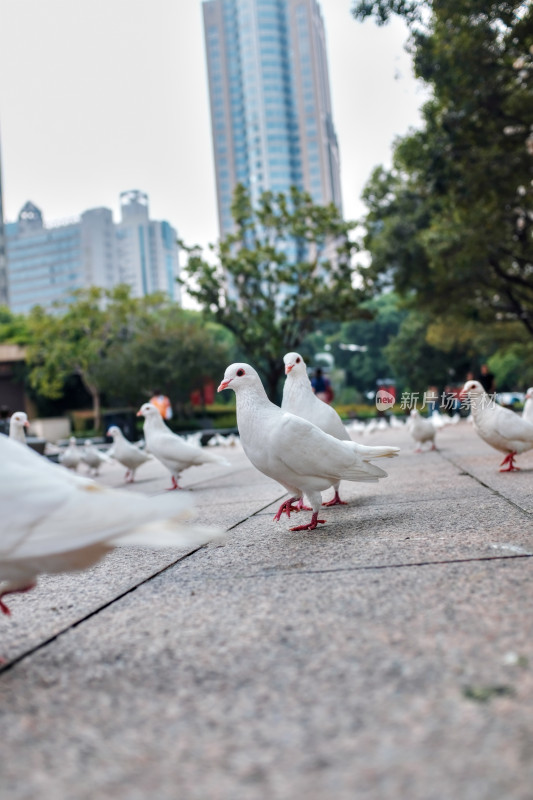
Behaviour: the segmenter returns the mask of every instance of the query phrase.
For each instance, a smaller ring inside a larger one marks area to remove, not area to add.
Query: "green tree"
[[[236,231],[211,248],[216,256],[216,264],[209,263],[197,248],[188,248],[189,256],[184,283],[189,293],[210,317],[232,331],[243,358],[253,362],[264,375],[269,395],[275,397],[279,379],[283,372],[282,354],[297,349],[305,337],[323,320],[344,319],[358,315],[362,292],[354,288],[352,258],[354,246],[348,238],[354,223],[345,222],[334,205],[320,206],[313,203],[310,196],[293,188],[288,196],[264,191],[255,209],[246,189],[241,184],[236,188],[232,209]]]
[[[73,303],[56,304],[51,313],[39,306],[33,308],[28,317],[30,338],[27,349],[27,358],[30,385],[44,396],[52,399],[61,397],[66,379],[73,374],[77,374],[92,398],[95,427],[99,431],[101,424],[101,394],[109,378],[106,359],[111,348],[119,339],[126,340],[132,334],[132,318],[135,314],[136,302],[130,295],[129,286],[120,286],[111,290],[94,288],[76,291]]]
[[[28,341],[29,333],[25,316],[22,314],[15,314],[8,308],[4,306],[0,306],[0,343],[6,343],[24,345]]]
[[[205,324],[199,312],[185,311],[160,293],[141,298],[132,298],[129,286],[120,286],[110,290],[95,288],[80,290],[70,304],[58,304],[51,313],[38,306],[32,310],[27,320],[30,336],[27,351],[30,385],[40,394],[49,399],[62,398],[66,379],[77,374],[92,398],[95,428],[100,430],[102,397],[137,405],[146,401],[154,389],[159,388],[176,402],[185,402],[192,390],[201,388],[207,379],[217,379],[230,350],[227,334],[214,324]]]
[[[185,310],[166,300],[154,310],[139,317],[134,335],[125,342],[116,341],[109,350],[105,368],[108,379],[105,383],[106,394],[121,402],[136,405],[146,401],[155,389],[159,389],[182,407],[187,403],[192,390],[202,389],[206,382],[220,380],[222,367],[230,356],[232,343],[225,330],[215,323],[206,323],[199,312]]]
[[[392,170],[377,169],[363,194],[369,209],[363,246],[371,253],[371,266],[362,272],[366,285],[376,290],[391,284],[413,304],[438,319],[486,325],[520,323],[529,338],[533,333],[533,133],[530,127],[533,116],[533,4],[515,0],[434,0],[426,2],[406,2],[402,0],[364,0],[355,4],[353,14],[359,21],[372,16],[381,24],[397,13],[407,21],[416,75],[432,89],[432,97],[423,110],[423,128],[396,143]]]

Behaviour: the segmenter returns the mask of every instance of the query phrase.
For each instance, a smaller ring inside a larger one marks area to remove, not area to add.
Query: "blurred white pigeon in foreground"
[[[522,418],[533,424],[533,387],[529,387],[526,393],[524,405],[522,413]]]
[[[219,535],[216,531],[202,527],[184,526],[183,521],[191,516],[191,498],[187,495],[149,498],[143,495],[101,487],[88,479],[73,475],[4,435],[0,437],[0,581],[8,583],[0,589],[0,610],[8,615],[9,610],[2,601],[3,595],[33,589],[38,574],[76,571],[90,567],[116,546],[179,547],[198,546]]]
[[[111,426],[106,434],[113,439],[113,458],[127,468],[127,471],[125,476],[126,482],[133,483],[136,471],[140,466],[148,461],[152,460],[152,456],[144,452],[125,438],[121,430],[118,426]]]
[[[16,412],[10,417],[9,438],[10,438],[22,443],[26,443],[25,428],[29,428],[29,424],[27,416],[25,412]]]
[[[76,472],[81,459],[81,450],[77,446],[77,441],[75,437],[70,437],[69,444],[62,454],[59,455],[59,462],[64,466]]]
[[[367,447],[351,441],[341,441],[325,433],[321,429],[304,419],[287,412],[270,402],[256,371],[247,363],[234,363],[227,368],[218,392],[228,388],[235,390],[237,405],[237,420],[242,446],[248,458],[257,469],[282,484],[290,494],[290,498],[281,505],[273,520],[278,521],[284,512],[290,517],[291,511],[298,510],[291,504],[301,499],[304,493],[310,501],[313,513],[310,523],[292,528],[291,530],[312,530],[325,521],[317,519],[321,503],[321,492],[342,479],[357,481],[375,481],[387,475],[385,471],[369,462],[371,458],[396,456],[399,448],[389,447]]]
[[[284,356],[285,371],[286,377],[283,390],[282,410],[296,415],[312,423],[328,434],[340,440],[351,441],[350,436],[340,417],[333,407],[319,399],[314,392],[308,376],[305,362],[299,353],[291,352]],[[333,485],[335,494],[333,499],[323,504],[325,506],[342,505],[347,504],[340,499],[339,492],[340,481],[336,481]]]
[[[88,439],[84,443],[84,447],[81,456],[82,461],[89,467],[89,474],[93,476],[98,476],[100,467],[105,463],[111,463],[109,456],[101,451]]]
[[[178,484],[181,472],[190,467],[202,465],[208,463],[217,463],[230,467],[230,462],[221,456],[205,449],[196,447],[187,443],[179,436],[171,431],[165,423],[157,407],[150,403],[145,403],[136,414],[144,417],[144,434],[148,451],[156,457],[170,472],[172,476],[172,484],[171,489],[181,488]]]
[[[414,452],[422,452],[421,444],[427,441],[431,441],[431,450],[437,449],[434,441],[437,429],[432,423],[431,418],[427,419],[421,417],[418,409],[412,409],[410,413],[410,417],[407,424],[409,432],[417,444]]]
[[[519,470],[514,464],[514,456],[533,448],[533,424],[512,411],[497,404],[486,394],[480,382],[473,380],[466,382],[462,390],[462,395],[468,395],[471,405],[471,413],[475,430],[481,438],[494,448],[507,454],[499,466],[508,465],[499,472]]]

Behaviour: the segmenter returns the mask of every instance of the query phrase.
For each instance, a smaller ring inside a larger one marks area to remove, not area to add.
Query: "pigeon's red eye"
[[[246,372],[242,369],[239,369],[236,374],[239,377],[243,376],[245,373]]]
[[[296,363],[300,363],[301,360],[299,356],[296,360]]]

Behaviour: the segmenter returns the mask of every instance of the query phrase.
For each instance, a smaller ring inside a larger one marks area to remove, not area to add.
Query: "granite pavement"
[[[501,455],[479,440],[470,424],[465,421],[438,431],[438,450],[414,454],[414,443],[405,429],[392,429],[360,438],[364,443],[398,445],[400,457],[380,462],[390,476],[376,484],[341,483],[341,494],[349,505],[324,509],[326,524],[311,532],[289,532],[291,521],[272,522],[285,491],[251,467],[240,447],[223,449],[232,467],[207,466],[185,472],[183,484],[194,496],[200,520],[228,531],[224,542],[193,550],[118,549],[89,571],[78,575],[42,576],[35,591],[9,599],[13,617],[0,619],[0,653],[6,661],[0,669],[0,797],[12,800],[113,798],[117,800],[444,800],[530,800],[533,795],[533,451],[518,457],[519,473],[498,473]],[[155,462],[141,467],[136,484],[123,487],[124,470],[117,465],[102,467],[100,482],[157,497],[169,484],[168,473]]]

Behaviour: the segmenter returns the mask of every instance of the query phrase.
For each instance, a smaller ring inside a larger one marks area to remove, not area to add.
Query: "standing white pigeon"
[[[144,417],[144,433],[147,450],[168,469],[172,477],[172,484],[171,489],[177,489],[181,488],[178,484],[181,474],[184,470],[194,466],[200,466],[207,463],[217,463],[226,466],[230,466],[230,462],[221,456],[205,449],[193,446],[184,441],[181,437],[171,431],[165,423],[158,408],[150,403],[144,403],[136,415]]]
[[[522,413],[522,418],[533,424],[533,387],[529,387],[526,393],[524,405]]]
[[[105,463],[111,463],[111,460],[108,455],[99,450],[89,439],[85,440],[83,449],[81,455],[81,459],[89,468],[89,474],[95,477],[99,474],[100,467]]]
[[[326,433],[340,440],[347,441],[352,440],[340,417],[333,407],[319,399],[314,392],[308,376],[305,362],[299,353],[291,352],[284,356],[285,371],[286,377],[283,390],[282,410],[289,412],[309,421]],[[325,506],[343,505],[347,504],[339,497],[339,480],[333,484],[335,494],[333,499],[322,504]]]
[[[69,443],[67,447],[59,457],[59,462],[64,466],[71,470],[76,471],[79,465],[81,458],[81,451],[78,447],[76,438],[72,436],[69,439]]]
[[[10,613],[2,599],[6,594],[27,591],[35,586],[36,578],[39,574],[77,571],[93,565],[116,546],[127,545],[154,547],[179,547],[198,546],[219,535],[217,531],[201,527],[187,527],[182,522],[192,516],[190,497],[186,495],[149,498],[144,495],[101,487],[91,480],[73,475],[4,435],[0,435],[0,504],[2,511],[0,518],[0,581],[8,583],[0,588],[0,610],[6,614]]]
[[[514,471],[520,469],[513,464],[515,456],[533,448],[533,423],[523,418],[514,412],[499,405],[485,393],[484,389],[480,382],[473,380],[469,380],[464,384],[462,395],[468,395],[471,405],[471,413],[475,430],[481,438],[494,448],[507,454],[499,466],[508,465],[499,472]]]
[[[25,444],[26,442],[25,430],[24,429],[29,427],[29,422],[25,412],[16,412],[10,417],[9,438]]]
[[[437,429],[432,423],[431,418],[427,419],[421,417],[417,409],[412,409],[410,413],[410,417],[407,424],[410,433],[413,439],[417,442],[417,446],[414,452],[422,452],[422,442],[431,441],[431,450],[436,450],[435,437]]]
[[[108,436],[112,437],[113,441],[113,458],[127,468],[125,478],[126,482],[133,483],[136,471],[140,466],[148,461],[152,460],[152,456],[144,452],[125,438],[121,430],[118,426],[111,426],[107,432]]]
[[[242,446],[247,456],[255,467],[266,475],[281,483],[290,494],[289,499],[282,503],[273,520],[278,521],[284,512],[290,518],[290,512],[298,510],[291,504],[301,499],[304,493],[310,501],[313,513],[310,524],[290,528],[292,530],[312,530],[325,521],[317,518],[321,504],[321,492],[342,479],[357,481],[375,481],[387,475],[385,471],[369,462],[372,458],[396,456],[400,449],[393,447],[367,447],[351,441],[340,441],[306,420],[283,410],[269,401],[257,372],[247,363],[234,363],[227,368],[217,391],[230,388],[235,391],[237,403],[237,420]]]

